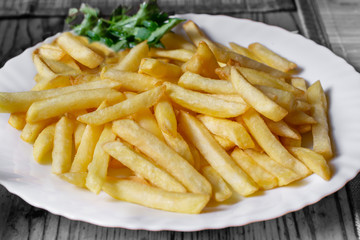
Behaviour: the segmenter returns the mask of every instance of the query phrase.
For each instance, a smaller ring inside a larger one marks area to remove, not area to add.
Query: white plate
[[[224,44],[231,41],[247,46],[249,43],[259,41],[280,54],[296,62],[303,70],[300,75],[310,82],[320,79],[330,99],[330,114],[332,133],[335,145],[336,157],[330,161],[334,175],[328,183],[315,175],[309,177],[290,186],[274,189],[242,200],[233,204],[208,207],[202,214],[196,215],[180,214],[151,209],[137,205],[114,200],[102,193],[98,196],[88,191],[74,187],[50,173],[50,166],[36,164],[32,156],[32,146],[20,140],[20,132],[7,125],[8,114],[0,114],[0,183],[6,187],[9,191],[19,196],[32,205],[39,207],[74,220],[80,220],[103,226],[133,229],[190,231],[205,229],[212,229],[243,225],[253,222],[275,218],[317,202],[322,198],[340,189],[347,182],[356,176],[360,168],[360,76],[350,65],[327,49],[299,35],[291,33],[279,28],[252,21],[221,16],[197,15],[190,14],[181,16],[187,19],[191,19],[200,25],[211,38]],[[35,46],[25,51],[20,55],[7,62],[0,72],[0,91],[20,91],[30,89],[34,84],[33,78],[35,71],[31,58]],[[52,37],[44,42],[50,42]]]

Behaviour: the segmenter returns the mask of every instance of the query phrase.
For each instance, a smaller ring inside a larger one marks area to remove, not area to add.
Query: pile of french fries
[[[0,93],[0,112],[10,113],[9,124],[21,131],[21,139],[33,145],[33,158],[41,164],[50,163],[52,172],[67,181],[77,186],[86,188],[97,194],[102,191],[117,199],[169,211],[185,213],[200,213],[209,201],[224,202],[236,193],[246,197],[260,190],[266,190],[286,185],[315,173],[327,181],[331,176],[328,160],[333,156],[330,140],[327,113],[327,100],[319,80],[308,87],[304,79],[292,75],[298,66],[259,43],[253,43],[246,48],[232,42],[229,48],[208,39],[193,21],[189,21],[182,25],[191,42],[179,35],[169,32],[161,39],[166,49],[149,49],[146,41],[129,50],[116,53],[100,43],[89,43],[86,38],[75,36],[68,32],[61,34],[54,42],[40,46],[33,54],[33,61],[38,72],[35,77],[36,85],[28,92]],[[312,149],[302,147],[304,134],[312,134]]]

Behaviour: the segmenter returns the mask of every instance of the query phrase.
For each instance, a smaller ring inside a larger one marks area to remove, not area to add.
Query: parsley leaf
[[[148,0],[140,5],[140,7],[136,14],[131,16],[126,14],[129,9],[121,6],[114,9],[109,19],[102,18],[98,9],[90,6],[86,4],[82,4],[79,9],[73,8],[70,9],[66,21],[73,29],[76,34],[88,37],[90,41],[98,41],[104,43],[115,51],[133,47],[144,40],[148,40],[148,45],[151,47],[163,47],[160,40],[163,35],[185,19],[173,18],[169,18],[168,14],[160,10],[157,4],[156,0]],[[84,17],[80,23],[76,21],[80,16]]]

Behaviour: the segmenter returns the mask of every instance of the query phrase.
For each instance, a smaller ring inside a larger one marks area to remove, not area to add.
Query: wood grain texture
[[[0,185],[0,239],[106,239],[211,239],[324,239],[328,240],[335,239],[357,239],[355,225],[359,219],[359,212],[354,212],[354,206],[359,203],[352,193],[351,183],[346,187],[327,197],[315,204],[298,211],[290,213],[276,219],[255,223],[240,227],[234,227],[218,230],[207,230],[196,232],[182,232],[162,231],[156,232],[127,230],[119,228],[106,228],[83,222],[70,220],[60,216],[52,214],[44,210],[31,206],[15,195],[8,192],[4,187]],[[62,30],[64,26],[62,17],[37,17],[7,18],[3,16],[0,20],[0,67],[4,64],[7,60],[19,54],[25,49]],[[297,13],[292,11],[270,12],[265,13],[261,11],[241,13],[235,11],[229,15],[251,19],[282,27],[290,31],[297,31],[302,34],[306,34],[301,27]],[[342,41],[333,40],[334,36],[341,38],[343,33],[334,33],[329,35],[330,47],[336,46],[340,54],[348,54],[353,51],[355,40],[344,48]],[[352,64],[358,67],[356,55],[350,55],[355,58]],[[11,3],[20,6],[23,1],[16,0]],[[1,5],[10,1],[0,1],[0,9],[2,9]],[[326,4],[324,0],[318,0],[320,4]],[[325,22],[325,31],[329,31],[328,27]],[[333,20],[333,24],[339,24],[337,20]],[[66,0],[64,4],[75,1]],[[349,39],[351,34],[349,29],[348,35]],[[35,4],[37,1],[28,0]],[[8,3],[10,8],[14,6]],[[329,9],[329,14],[333,10]],[[262,2],[258,0],[253,2]],[[229,0],[228,3],[234,2]]]

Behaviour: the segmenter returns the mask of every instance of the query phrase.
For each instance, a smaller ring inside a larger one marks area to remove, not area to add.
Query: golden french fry
[[[115,141],[113,142],[109,142],[103,145],[104,150],[113,157],[129,168],[137,174],[142,177],[146,179],[154,185],[165,190],[173,192],[186,192],[186,189],[175,179],[169,174],[165,171],[155,165],[150,161],[144,157],[137,153],[132,150],[120,142]]]
[[[106,80],[96,81],[77,85],[52,89],[45,90],[41,91],[14,92],[0,92],[0,112],[6,112],[10,113],[17,112],[26,112],[32,103],[34,102],[43,100],[47,98],[51,98],[66,94],[67,93],[83,90],[97,89],[106,88],[118,88],[120,85],[120,83],[114,81]]]
[[[292,170],[289,169],[280,164],[276,161],[264,153],[261,153],[256,151],[252,149],[247,149],[245,150],[244,150],[247,155],[251,157],[254,161],[267,171],[273,175],[277,177],[279,186],[289,185],[288,184],[299,179],[299,175]]]
[[[92,68],[90,69],[95,68],[101,64],[103,62],[104,58],[90,49],[82,43],[82,42],[69,32],[66,32],[62,34],[57,38],[57,44],[74,59],[82,64],[87,67]]]
[[[156,120],[162,132],[164,132],[169,135],[176,137],[178,133],[177,132],[177,122],[175,113],[170,101],[166,98],[162,98],[154,107],[154,114],[156,118]]]
[[[195,53],[192,57],[186,64],[185,68],[186,70],[200,75],[204,77],[214,78],[217,79],[218,77],[215,72],[215,69],[219,67],[219,65],[214,55],[207,44],[203,41],[199,42],[198,47]]]
[[[238,148],[236,148],[231,154],[231,156],[235,161],[262,189],[271,189],[279,185],[276,177],[264,169],[255,161],[248,155],[242,150]]]
[[[46,155],[46,154],[50,153],[53,148],[54,135],[55,131],[55,124],[52,124],[43,129],[36,139],[33,146],[33,156],[35,160],[39,163],[41,163],[45,162],[44,159]]]
[[[80,144],[82,136],[85,130],[86,126],[86,124],[76,121],[75,127],[74,130],[74,140],[75,150],[77,150]]]
[[[160,41],[165,47],[165,49],[170,49],[168,50],[177,49],[185,49],[194,52],[196,51],[196,47],[192,44],[183,38],[184,37],[180,35],[172,32],[166,32],[168,33],[164,34]]]
[[[218,94],[237,94],[237,92],[234,88],[231,82],[224,80],[218,80],[207,78],[195,73],[189,72],[185,72],[180,78],[178,82],[178,85],[185,88],[193,90],[211,93]]]
[[[295,97],[293,93],[283,90],[267,86],[265,86],[257,85],[256,88],[257,88],[261,91],[269,98],[275,102],[279,105],[284,108],[289,112],[293,111],[295,108]]]
[[[59,46],[51,44],[42,44],[39,49],[39,52],[40,56],[48,59],[60,61],[59,60],[66,55],[66,52],[59,47]]]
[[[266,72],[276,77],[280,77],[289,78],[289,74],[287,74],[278,70],[244,56],[227,49],[215,43],[208,39],[205,35],[193,21],[187,21],[183,26],[185,31],[188,36],[197,47],[200,41],[205,41],[212,51],[219,62],[228,63],[229,59],[238,62],[242,66]]]
[[[150,57],[157,57],[164,58],[186,62],[190,60],[194,54],[194,52],[189,50],[184,49],[180,49],[168,50],[151,48],[149,54]]]
[[[148,107],[147,109],[142,110],[132,115],[133,120],[137,122],[141,127],[150,132],[160,139],[160,140],[165,141],[164,137],[162,133],[154,116]]]
[[[325,180],[330,180],[331,176],[331,171],[329,166],[326,160],[321,154],[317,153],[314,151],[306,148],[298,147],[288,147],[288,150],[295,156],[299,159],[312,171],[317,174]]]
[[[100,89],[84,90],[75,92],[71,92],[66,94],[42,100],[34,103],[29,107],[26,118],[27,122],[34,122],[50,118],[61,115],[67,112],[72,111],[97,107],[101,104],[102,101],[106,100],[118,102],[124,99],[124,95],[116,90],[103,88],[105,89]]]
[[[89,42],[89,39],[86,37],[81,36],[77,36],[78,39],[84,44],[92,50],[94,51],[103,57],[106,57],[111,56],[115,54],[114,50],[108,47],[104,44],[100,42],[96,42],[96,41]]]
[[[81,71],[79,67],[76,64],[74,65],[78,67],[75,69],[67,64],[61,61],[54,60],[50,59],[42,58],[42,59],[46,65],[50,66],[49,67],[54,73],[64,75],[75,75],[80,73]]]
[[[223,178],[235,191],[244,196],[250,195],[258,190],[258,186],[256,184],[247,174],[242,171],[220,145],[216,141],[211,134],[201,122],[194,117],[187,113],[181,111],[180,116],[180,124],[186,136],[191,142],[200,152],[209,163]]]
[[[294,110],[297,111],[301,111],[306,112],[310,110],[311,110],[311,104],[308,103],[302,100],[297,99],[295,102]]]
[[[124,180],[108,179],[103,186],[103,190],[113,198],[138,204],[153,208],[169,211],[175,212],[186,213],[192,213],[190,214],[200,213],[205,206],[209,200],[210,196],[208,194],[192,193],[185,193],[171,192],[167,191],[131,180]]]
[[[259,90],[250,84],[236,69],[237,68],[232,67],[231,72],[231,80],[234,86],[234,87],[245,101],[260,113],[266,117],[274,121],[278,121],[285,117],[288,113],[288,111],[270,99]]]
[[[296,139],[285,137],[280,137],[280,142],[286,147],[292,146],[295,147],[301,147],[302,143],[302,140],[300,139]]]
[[[9,118],[8,123],[13,127],[18,130],[22,130],[24,127],[26,123],[26,113],[11,113]]]
[[[236,144],[232,142],[228,139],[217,135],[213,135],[214,138],[225,151],[228,151],[232,149],[236,146]]]
[[[78,187],[86,188],[86,182],[87,172],[68,172],[60,174],[59,173],[59,177],[64,180]]]
[[[171,99],[173,101],[181,106],[191,110],[195,112],[201,113],[212,116],[222,118],[235,117],[243,113],[248,109],[248,105],[228,101],[201,93],[185,89],[175,84],[174,84],[165,81],[164,85],[166,86],[166,93]]]
[[[305,92],[306,92],[307,88],[306,82],[305,79],[298,77],[292,77],[291,80],[291,84],[295,87]]]
[[[86,179],[86,187],[91,191],[97,194],[101,191],[102,186],[106,178],[108,166],[110,158],[109,154],[103,149],[103,145],[108,142],[115,140],[116,136],[112,131],[112,124],[106,124],[103,129],[101,133],[98,141],[95,147],[94,152],[91,163],[88,166],[88,173]]]
[[[308,88],[307,92],[307,96],[308,102],[312,105],[311,114],[317,123],[312,126],[313,143],[313,147],[314,151],[321,154],[327,159],[332,158],[333,154],[329,132],[328,120],[327,115],[327,102],[325,94],[319,81],[317,81]]]
[[[230,42],[229,44],[232,50],[237,53],[241,55],[245,56],[256,61],[260,62],[260,60],[248,49],[233,42]]]
[[[297,159],[290,154],[285,148],[275,137],[271,132],[264,121],[257,112],[252,109],[246,112],[242,117],[248,129],[251,134],[266,153],[274,160],[283,166],[293,170],[297,175],[298,178],[302,178],[310,174],[309,169],[302,163]]]
[[[49,89],[56,88],[66,87],[71,85],[71,81],[70,76],[66,76],[60,75],[52,79],[49,79],[38,82],[36,84],[31,90],[32,91],[38,91],[45,90]]]
[[[99,125],[121,118],[132,114],[147,108],[157,103],[157,101],[161,98],[165,91],[165,86],[160,86],[153,89],[147,91],[125,100],[112,106],[86,114],[78,117],[77,120],[83,122],[87,124],[95,125]]]
[[[251,52],[252,52],[263,62],[268,65],[274,68],[284,72],[287,72],[296,68],[297,66],[296,64],[282,57],[263,45],[259,43],[253,43],[248,46]]]
[[[296,125],[311,124],[316,124],[317,122],[314,118],[307,114],[301,111],[292,111],[294,112],[290,112],[284,119],[286,122],[292,125]]]
[[[177,132],[175,136],[167,134],[168,133],[163,132],[163,135],[166,143],[176,152],[182,157],[186,160],[192,165],[194,165],[194,160],[191,152],[187,143],[179,133]]]
[[[42,60],[39,55],[35,53],[34,55],[33,53],[33,61],[36,69],[39,75],[42,76],[43,79],[51,79],[55,77],[56,77],[56,73],[51,70]]]
[[[148,57],[149,52],[149,48],[147,44],[147,41],[143,41],[143,42],[139,44],[132,48],[128,54],[114,67],[119,70],[133,72],[137,72],[139,68],[141,60]]]
[[[30,143],[33,143],[36,139],[41,131],[48,125],[54,122],[57,119],[45,119],[47,120],[40,121],[33,123],[26,123],[23,129],[22,130],[20,137],[23,141]]]
[[[64,116],[57,122],[55,128],[53,148],[52,155],[52,172],[55,174],[61,174],[69,171],[71,167],[72,157],[73,141],[72,139],[74,124],[70,119]]]
[[[101,78],[104,79],[110,79],[118,82],[121,84],[121,88],[125,90],[132,91],[140,92],[149,90],[161,84],[163,82],[162,81],[156,78],[147,75],[131,72],[127,72],[118,70],[114,68],[103,67],[101,74]]]
[[[296,130],[291,127],[285,122],[281,120],[282,121],[275,122],[271,120],[264,118],[264,120],[266,124],[273,133],[279,136],[290,138],[298,140],[301,139],[301,135]]]
[[[132,120],[124,119],[122,120],[118,120],[113,123],[113,131],[119,136],[126,141],[137,147],[142,152],[153,160],[161,167],[173,176],[190,191],[196,193],[200,193],[211,194],[211,184],[200,174],[183,158],[163,142],[149,132],[143,129]]]
[[[299,133],[303,134],[311,131],[312,130],[312,126],[314,125],[311,124],[302,124],[304,125],[299,125],[295,126],[296,128],[299,132]]]
[[[242,124],[237,122],[226,119],[222,119],[216,118],[210,116],[202,115],[198,115],[197,117],[205,126],[210,132],[214,134],[222,137],[229,140],[234,143],[239,147],[243,149],[250,148],[254,148],[255,145],[251,137],[247,131]]]
[[[213,188],[213,192],[212,194],[215,200],[219,202],[225,201],[227,199],[231,197],[232,193],[231,189],[230,189],[222,178],[216,171],[215,169],[210,166],[206,166],[201,169],[201,173],[206,177],[211,184]]]
[[[159,60],[151,58],[143,58],[141,61],[139,68],[139,73],[144,74],[146,74],[156,78],[167,79],[176,79],[180,77],[182,73],[182,71],[180,67],[174,64],[164,62],[164,61]]]
[[[236,64],[235,63],[236,68],[250,83],[254,85],[258,85],[267,86],[279,89],[293,93],[296,97],[300,96],[304,96],[305,92],[293,86],[285,81],[281,78],[277,77],[275,77],[265,72],[260,71],[253,69],[240,66],[236,66]]]

